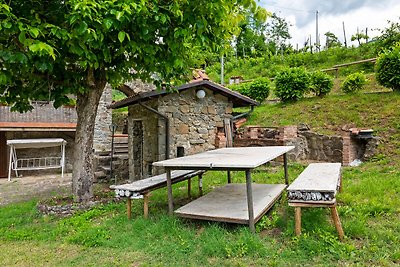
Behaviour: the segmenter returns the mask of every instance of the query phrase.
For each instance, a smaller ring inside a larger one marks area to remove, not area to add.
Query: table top
[[[152,165],[170,168],[183,169],[189,168],[190,169],[250,169],[255,168],[276,158],[295,148],[292,146],[270,146],[268,147],[244,147],[222,148],[183,157],[154,162]]]

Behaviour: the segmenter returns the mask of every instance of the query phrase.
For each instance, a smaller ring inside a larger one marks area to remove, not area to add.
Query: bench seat
[[[147,217],[148,215],[148,201],[149,193],[154,190],[167,186],[167,180],[166,173],[162,174],[135,181],[134,182],[120,185],[112,185],[109,187],[115,191],[116,197],[127,198],[127,208],[128,218],[131,218],[131,199],[135,199],[144,198],[144,216]],[[202,188],[201,177],[204,171],[194,170],[176,170],[171,172],[171,180],[172,184],[180,182],[188,179],[188,193],[190,197],[190,180],[192,177],[199,176],[199,186],[200,194],[202,194]]]
[[[336,195],[338,190],[341,190],[342,184],[341,167],[341,163],[312,163],[297,177],[293,183],[289,185],[287,189],[289,206],[295,207],[295,229],[296,235],[300,235],[301,231],[301,207],[329,207],[331,210],[331,214],[340,239],[343,240],[344,234],[336,207]]]

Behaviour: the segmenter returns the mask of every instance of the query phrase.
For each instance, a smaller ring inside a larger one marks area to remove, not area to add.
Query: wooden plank
[[[226,139],[226,146],[229,147],[233,147],[233,136],[231,124],[231,120],[229,118],[225,118],[224,121],[224,127]]]
[[[247,202],[246,184],[228,184],[218,188],[206,195],[197,199],[178,209],[175,212],[178,216],[188,218],[217,221],[244,224],[249,224],[249,216]],[[281,195],[287,186],[283,184],[257,184],[253,183],[252,186],[253,206],[254,214],[254,222],[257,222],[272,206]]]
[[[336,205],[336,199],[333,200],[328,202],[316,201],[315,202],[311,201],[304,202],[296,201],[289,201],[288,205],[292,207],[331,207]]]
[[[295,207],[295,232],[296,236],[299,236],[301,233],[301,207]]]
[[[110,187],[111,189],[126,190],[134,192],[142,192],[150,189],[154,189],[154,187],[159,186],[166,186],[166,173],[164,173],[159,175],[136,181],[135,182],[121,185],[114,185]],[[177,170],[171,172],[171,178],[173,183],[174,181],[178,179],[184,177],[191,177],[195,176],[199,173],[198,172],[191,170]],[[193,176],[189,175],[193,174]]]
[[[331,208],[331,212],[332,218],[340,240],[343,241],[344,235],[344,233],[339,216],[337,211],[336,206],[332,207]]]
[[[376,60],[376,58],[372,58],[368,59],[357,61],[352,62],[348,63],[341,64],[337,65],[335,65],[331,68],[336,68],[348,66],[358,64],[370,62],[375,62]]]
[[[341,173],[341,163],[312,163],[303,171],[287,189],[289,191],[314,192],[336,192],[338,185],[339,180]]]

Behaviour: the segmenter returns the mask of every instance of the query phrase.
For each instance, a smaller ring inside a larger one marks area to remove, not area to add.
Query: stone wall
[[[224,127],[223,122],[225,118],[230,118],[232,111],[232,104],[227,97],[218,94],[214,94],[210,89],[203,88],[207,95],[202,99],[196,98],[196,90],[186,90],[182,92],[167,95],[151,101],[146,101],[145,105],[154,109],[168,117],[169,125],[169,158],[173,158],[177,157],[178,146],[182,150],[184,155],[189,155],[209,150],[214,149],[218,130]],[[139,105],[134,105],[129,107],[128,128],[129,142],[129,174],[130,180],[135,180],[162,172],[163,170],[159,168],[152,167],[153,162],[165,159],[166,151],[166,137],[165,120],[156,114]],[[135,121],[141,121],[143,129],[143,145],[141,151],[137,151],[137,142],[134,137],[134,129]],[[141,153],[143,158],[142,163],[138,162],[138,156],[134,153]],[[140,170],[137,166],[142,165]]]
[[[111,104],[112,100],[112,90],[111,85],[107,84],[101,97],[100,100],[96,117],[95,127],[94,132],[93,147],[96,152],[107,151],[111,151],[111,132],[109,128],[112,122],[112,110],[106,107]]]
[[[342,162],[342,155],[343,141],[340,136],[329,136],[320,134],[310,131],[299,131],[298,134],[299,138],[294,142],[298,147],[297,151],[301,152],[297,155],[298,159],[303,159],[319,161],[328,162]]]
[[[159,132],[163,132],[165,129],[159,129],[159,117],[154,113],[139,105],[134,105],[129,107],[128,128],[128,139],[129,161],[129,180],[133,181],[150,176],[151,164],[155,161],[159,160]],[[141,142],[140,140],[136,140],[134,130],[136,128],[135,124],[137,124],[141,122],[143,135],[142,147],[139,149],[137,144]],[[146,106],[156,109],[157,100],[152,100],[145,103]],[[142,155],[137,155],[138,152]],[[140,162],[140,157],[143,160]]]
[[[159,105],[158,110],[169,117],[170,125],[170,148],[169,155],[171,159],[177,157],[177,148],[182,147],[184,151],[184,155],[189,155],[210,150],[215,149],[215,144],[218,128],[224,128],[224,118],[231,118],[232,108],[232,104],[227,97],[214,93],[211,89],[201,88],[205,91],[206,95],[203,99],[196,98],[196,90],[188,90],[175,94],[171,94],[159,99]],[[165,131],[159,130],[159,137],[160,142],[159,149],[159,154],[160,158],[164,154],[165,148],[165,144],[161,143],[165,138]],[[162,126],[163,122],[159,121],[159,125]]]
[[[282,145],[292,145],[296,148],[288,153],[289,160],[308,160],[328,162],[342,162],[342,152],[345,148],[346,141],[340,136],[329,136],[316,133],[311,131],[306,126],[305,130],[299,130],[297,126],[285,126],[278,129],[274,128],[252,126],[248,126],[237,135],[234,141],[234,146],[259,146]],[[357,150],[357,146],[355,146],[351,149]]]

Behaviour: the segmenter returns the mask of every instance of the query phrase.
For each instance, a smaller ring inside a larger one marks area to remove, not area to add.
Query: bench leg
[[[188,197],[190,200],[191,196],[191,178],[189,178],[187,182],[188,182]]]
[[[331,211],[332,218],[336,229],[338,233],[339,239],[342,241],[344,237],[344,233],[339,216],[337,211],[336,206],[332,206],[334,207],[330,207]]]
[[[128,198],[127,201],[127,217],[130,221],[131,217],[131,198]]]
[[[230,185],[231,181],[231,172],[229,171],[227,171],[227,181]]]
[[[202,174],[199,174],[198,177],[199,191],[200,196],[204,195],[203,194],[203,189],[202,178]]]
[[[144,207],[144,218],[148,218],[148,209],[149,205],[148,207],[149,203],[149,193],[145,193],[147,194],[144,194],[143,198],[144,202],[143,209]]]
[[[301,233],[301,207],[295,207],[295,232],[296,236],[299,236]]]

